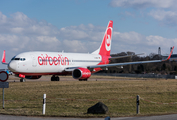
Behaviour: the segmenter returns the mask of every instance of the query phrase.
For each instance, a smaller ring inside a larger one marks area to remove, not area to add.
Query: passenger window
[[[20,61],[25,61],[25,58],[20,58]]]

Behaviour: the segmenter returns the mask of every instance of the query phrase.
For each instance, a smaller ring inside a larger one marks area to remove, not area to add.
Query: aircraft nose
[[[16,62],[15,61],[11,61],[8,66],[8,69],[13,72],[16,70]]]

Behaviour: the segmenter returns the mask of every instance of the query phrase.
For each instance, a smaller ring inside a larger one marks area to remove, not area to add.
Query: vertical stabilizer
[[[113,21],[109,21],[108,25],[103,38],[100,48],[93,52],[92,54],[98,54],[108,56],[110,56],[111,46],[112,33],[113,27]]]
[[[5,50],[3,51],[2,62],[4,64],[9,64],[7,63],[6,62],[6,55]]]

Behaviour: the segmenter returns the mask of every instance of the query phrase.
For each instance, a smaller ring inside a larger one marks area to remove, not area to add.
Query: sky
[[[170,50],[170,47],[177,45],[177,13],[176,0],[17,0],[19,1],[11,0],[0,0],[0,54],[6,49],[6,61],[9,62],[12,57],[22,52],[31,51],[57,51],[86,53],[90,53],[98,49],[100,45],[109,20],[113,20],[113,32],[111,50],[111,54],[130,51],[137,53],[144,53],[147,55],[158,52],[158,47],[161,47],[161,54],[169,54]],[[7,67],[4,65],[0,64],[0,69]],[[176,47],[173,52],[176,53]]]

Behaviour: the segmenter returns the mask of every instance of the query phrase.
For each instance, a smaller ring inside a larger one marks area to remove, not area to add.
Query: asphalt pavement
[[[4,115],[0,115],[0,120],[105,120],[105,118],[73,118],[57,117],[34,117],[20,116]],[[110,118],[110,120],[177,120],[177,114],[173,114],[171,115],[167,115],[151,116],[135,117],[124,117]]]

